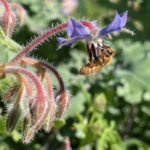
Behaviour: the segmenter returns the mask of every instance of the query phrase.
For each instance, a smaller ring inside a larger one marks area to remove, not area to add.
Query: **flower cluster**
[[[67,27],[68,38],[67,39],[60,37],[57,38],[60,44],[60,47],[64,45],[68,45],[81,39],[86,39],[89,46],[94,45],[95,49],[100,49],[103,45],[103,38],[113,31],[117,31],[121,30],[125,26],[127,18],[127,11],[120,14],[116,11],[115,17],[112,23],[101,29],[97,28],[97,21],[91,22],[84,20],[77,21],[69,17],[68,22],[57,26],[53,28],[36,38],[29,44],[20,51],[7,63],[0,62],[0,79],[5,78],[6,75],[13,74],[16,80],[15,84],[10,86],[6,92],[3,98],[3,102],[7,104],[12,102],[12,106],[8,113],[6,124],[6,128],[8,132],[12,132],[21,117],[24,121],[23,128],[23,134],[22,141],[25,143],[29,143],[32,139],[39,129],[43,128],[46,132],[50,131],[55,117],[61,118],[64,114],[69,106],[70,100],[70,95],[66,89],[63,81],[60,74],[53,67],[47,63],[33,58],[26,57],[25,55],[53,34]],[[8,4],[6,0],[0,0],[4,6],[4,11],[2,15],[2,19],[1,26],[6,36],[10,36],[13,30],[15,22],[15,17],[11,10],[12,7],[16,9],[16,12],[21,13],[23,12],[21,5],[14,3]],[[50,72],[52,72],[56,77],[58,81],[60,87],[57,93],[53,94],[53,90],[51,81]],[[36,72],[28,69],[27,65],[30,65],[35,68],[36,68]],[[18,17],[22,18],[21,14],[18,14]]]
[[[29,58],[24,56],[25,54],[37,45],[48,36],[50,35],[46,33],[47,36],[41,36],[33,41],[26,47],[21,51],[11,60],[6,64],[0,61],[0,79],[6,78],[5,77],[10,74],[13,75],[13,80],[15,80],[12,86],[12,83],[3,96],[3,101],[6,105],[11,106],[8,110],[8,115],[6,123],[6,128],[8,132],[13,131],[17,124],[20,119],[23,119],[23,132],[22,141],[25,143],[29,143],[33,138],[40,128],[43,128],[46,132],[50,132],[55,117],[62,118],[64,114],[69,106],[70,99],[70,95],[65,88],[64,83],[62,79],[60,74],[58,73],[56,69],[47,63],[33,58]],[[2,14],[3,20],[1,26],[5,35],[10,36],[10,29],[13,30],[14,26],[11,25],[12,18],[15,18],[10,8],[10,6],[14,8],[15,6],[16,11],[23,11],[21,5],[14,3],[8,4],[6,0],[2,0],[2,2],[6,8],[4,14]],[[50,72],[52,72],[56,77],[60,86],[59,90],[54,94],[51,81]],[[28,64],[29,65],[35,68],[37,72],[27,69]],[[6,27],[7,29],[9,32],[6,32]],[[20,18],[21,20],[21,15]]]
[[[70,96],[66,89],[65,89],[63,81],[60,75],[53,67],[46,63],[32,58],[22,57],[15,65],[9,64],[0,63],[1,78],[4,78],[8,74],[14,74],[17,78],[15,85],[11,86],[5,94],[3,98],[3,103],[13,102],[13,106],[10,110],[7,118],[6,127],[7,131],[11,132],[15,127],[19,119],[23,117],[24,121],[23,134],[22,140],[26,143],[30,142],[36,132],[42,127],[43,127],[46,132],[49,132],[52,126],[55,116],[61,118],[66,111],[69,105],[70,100]],[[49,71],[53,72],[58,80],[60,87],[57,93],[53,96],[53,90],[50,76]],[[36,74],[25,68],[25,65],[31,65],[37,69]]]

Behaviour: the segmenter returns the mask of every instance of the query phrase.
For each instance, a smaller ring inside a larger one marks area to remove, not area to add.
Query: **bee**
[[[80,70],[80,74],[85,75],[90,74],[94,72],[95,72],[111,62],[112,60],[112,56],[114,55],[114,51],[113,48],[109,47],[111,46],[106,46],[104,45],[99,53],[100,54],[96,54],[96,50],[94,50],[94,45],[93,45],[91,50],[93,51],[88,50],[89,56],[89,63],[83,66]],[[92,55],[94,56],[94,60],[92,60]]]

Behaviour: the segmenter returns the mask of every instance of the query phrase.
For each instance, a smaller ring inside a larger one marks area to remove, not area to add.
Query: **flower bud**
[[[48,101],[46,97],[41,96],[37,96],[35,99],[35,102],[32,104],[30,104],[31,120],[32,120],[31,125],[32,128],[38,131],[38,130],[42,125],[43,124],[46,117],[48,113],[49,107],[50,106]]]
[[[16,20],[14,15],[11,11],[9,5],[6,0],[2,0],[3,6],[4,4],[5,9],[4,13],[0,16],[2,16],[1,19],[1,26],[4,32],[7,36],[11,36],[12,33],[14,29]]]
[[[50,131],[55,117],[56,105],[54,101],[52,101],[51,104],[51,108],[47,116],[44,124],[43,127],[46,132],[49,132]]]
[[[6,128],[8,132],[14,131],[13,130],[15,127],[21,115],[22,111],[22,101],[21,103],[22,98],[24,95],[24,85],[23,87],[22,82],[19,89],[19,90],[16,96],[16,100],[14,105],[13,106],[12,110],[9,112],[6,123]]]
[[[63,116],[67,109],[69,105],[70,101],[70,96],[68,92],[64,90],[65,91],[58,91],[58,93],[56,95],[56,101],[57,107],[56,116],[60,118],[63,117]]]
[[[22,111],[21,107],[18,103],[18,105],[14,105],[14,109],[13,107],[12,111],[9,112],[6,123],[6,128],[8,132],[14,131],[13,130],[15,127],[21,115]]]
[[[23,143],[29,143],[33,138],[35,133],[35,129],[31,128],[31,116],[30,112],[29,112],[24,119],[23,130],[23,135],[22,139]]]
[[[21,7],[23,6],[17,3],[10,3],[11,7],[14,11],[16,15],[16,17],[20,26],[22,26],[23,25],[26,13],[23,7]]]

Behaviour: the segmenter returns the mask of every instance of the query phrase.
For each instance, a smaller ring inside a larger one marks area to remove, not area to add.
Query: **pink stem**
[[[16,7],[19,11],[21,14],[23,12],[23,8],[20,4],[13,2],[9,4],[13,7]]]
[[[10,11],[10,8],[6,0],[2,0],[0,1],[4,4],[6,11]]]
[[[40,43],[42,42],[50,36],[55,33],[67,27],[67,23],[63,24],[62,24],[50,30],[42,35],[38,37],[32,42],[24,49],[17,54],[13,59],[8,62],[8,65],[10,65],[14,63],[20,59],[22,57],[28,52],[34,48]],[[93,24],[88,21],[81,20],[80,22],[84,25],[88,27],[90,28],[88,29],[94,30],[95,28]]]
[[[47,83],[48,90],[49,98],[52,99],[53,99],[53,94],[52,89],[53,91],[52,86],[52,85],[50,77],[47,71],[45,72],[45,76]]]
[[[22,73],[26,75],[32,79],[35,84],[35,87],[36,85],[38,92],[37,90],[38,95],[43,96],[44,96],[44,94],[41,83],[40,82],[36,76],[31,72],[23,68],[19,67],[10,66],[6,66],[5,68],[5,72],[8,73],[13,73],[11,72],[18,73]]]
[[[65,89],[64,83],[61,76],[60,75],[57,71],[58,70],[56,70],[51,66],[43,62],[40,62],[39,60],[39,64],[45,67],[53,72],[57,78],[60,86],[60,91],[64,91]]]
[[[60,75],[57,71],[58,70],[56,70],[51,66],[45,63],[35,59],[31,58],[22,58],[22,61],[26,64],[33,65],[37,65],[38,64],[45,67],[54,73],[56,77],[58,80],[60,86],[60,90],[65,90],[64,82],[63,81]]]
[[[31,86],[28,80],[29,79],[26,79],[23,75],[22,79],[23,77],[23,81],[27,91],[28,96],[31,97],[32,95],[32,91]]]
[[[5,30],[4,28],[6,34],[8,31],[7,31],[9,26],[11,26],[11,28],[9,32],[11,33],[8,33],[9,37],[12,33],[15,25],[16,19],[14,15],[13,15],[10,9],[9,5],[6,0],[2,0],[0,1],[4,4],[5,8],[5,12],[3,16],[4,24]],[[11,22],[12,25],[10,25],[9,21],[10,17],[9,19],[10,16],[12,20],[12,24]]]

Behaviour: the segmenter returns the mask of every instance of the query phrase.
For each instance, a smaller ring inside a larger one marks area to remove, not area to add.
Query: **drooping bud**
[[[24,120],[23,135],[22,139],[23,143],[30,143],[34,136],[45,122],[46,118],[50,112],[51,106],[51,104],[46,100],[48,99],[44,99],[44,101],[47,103],[43,104],[43,102],[39,101],[36,100],[35,103],[33,102],[34,103],[33,106],[31,104],[30,109],[31,113],[29,112],[26,116]],[[41,108],[40,106],[41,103]],[[45,107],[47,108],[44,108]]]
[[[35,129],[31,128],[31,116],[30,112],[29,112],[24,119],[23,130],[23,135],[22,139],[23,143],[29,143],[33,138],[35,133]]]
[[[47,92],[48,98],[50,104],[50,108],[47,116],[45,120],[45,123],[43,125],[44,130],[47,132],[49,132],[51,129],[55,116],[56,106],[53,95],[53,90],[51,80],[49,73],[45,70],[44,71],[43,69],[44,73],[42,77],[44,78],[40,78],[43,80],[43,85]],[[43,68],[38,68],[41,69]]]
[[[15,127],[21,115],[22,111],[21,100],[24,94],[24,89],[23,85],[21,85],[17,94],[17,97],[14,105],[13,106],[12,110],[9,112],[6,123],[6,128],[8,132],[14,131],[13,130]]]
[[[45,119],[48,113],[49,108],[50,106],[48,101],[47,98],[42,96],[38,95],[33,102],[33,103],[30,104],[30,109],[32,122],[31,123],[31,127],[37,131],[38,131],[44,122]]]
[[[16,15],[19,25],[22,26],[23,25],[26,13],[23,7],[21,7],[23,6],[18,3],[10,3],[11,7],[14,11]]]
[[[49,132],[50,131],[53,124],[53,122],[55,118],[56,105],[54,101],[52,101],[51,104],[51,108],[47,116],[44,124],[43,127],[46,132]]]
[[[62,118],[64,114],[69,106],[70,100],[70,96],[68,92],[64,90],[62,91],[58,91],[56,94],[56,101],[57,107],[56,116],[60,118]]]
[[[14,131],[13,130],[15,127],[21,115],[22,111],[22,109],[20,105],[18,104],[19,105],[14,105],[14,107],[11,112],[9,112],[6,123],[6,128],[8,132]]]
[[[1,18],[1,26],[4,32],[7,36],[11,36],[15,26],[16,20],[15,16],[14,15],[11,11],[9,5],[6,0],[1,0],[1,1],[3,4],[5,8],[5,10]]]

